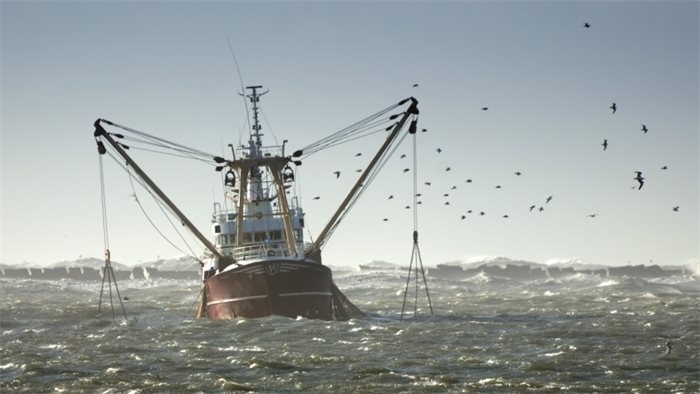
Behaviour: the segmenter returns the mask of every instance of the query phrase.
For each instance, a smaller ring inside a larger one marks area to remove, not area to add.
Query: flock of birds
[[[632,178],[637,184],[630,187],[633,189],[641,190],[645,183],[645,178],[642,171],[633,171],[636,176]],[[552,201],[553,196],[549,195],[542,204],[533,204],[529,206],[529,212],[543,212],[546,205]],[[616,114],[618,107],[617,102],[612,102],[609,108],[612,115]],[[474,213],[474,210],[467,210],[466,213],[459,216],[459,220],[465,220],[468,214]],[[604,139],[602,143],[603,151],[607,151],[609,144],[608,139]],[[647,124],[641,124],[641,131],[646,135],[649,131]],[[332,172],[336,179],[341,178],[342,171],[337,170]],[[592,213],[585,216],[589,218],[596,218],[598,213]],[[591,23],[585,22],[582,26],[587,29],[591,28]],[[672,212],[679,212],[679,206],[672,206]],[[519,176],[523,175],[523,171],[515,171],[514,175]],[[429,181],[422,183],[429,188],[433,183]],[[480,108],[483,111],[489,111],[489,106],[484,106]],[[436,150],[437,154],[441,154],[444,150],[439,147]],[[486,215],[486,211],[478,211],[478,215],[482,216]],[[448,192],[441,195],[446,198],[450,197],[450,193]],[[402,173],[408,173],[411,168],[404,168]],[[450,172],[452,168],[448,166],[443,171]],[[508,214],[503,214],[502,218],[506,219],[510,217]],[[354,157],[360,157],[363,153],[357,152]],[[411,86],[415,88],[419,87],[419,83],[415,83]],[[664,165],[660,170],[668,170],[668,166]],[[472,179],[468,178],[464,183],[472,183]],[[415,197],[422,198],[422,193],[417,193]],[[449,189],[454,191],[458,187],[454,185]],[[501,189],[502,185],[495,185],[495,189]],[[313,200],[319,200],[321,196],[314,196]],[[443,205],[450,205],[450,201],[446,200]],[[388,195],[389,200],[394,199],[394,195]],[[406,154],[401,154],[400,159],[406,158]],[[410,209],[411,205],[406,205],[404,209]],[[389,221],[388,217],[384,217],[382,221]],[[363,170],[357,168],[356,172],[362,172]],[[427,132],[427,129],[423,128],[421,132]],[[422,204],[422,201],[417,200],[417,204]]]

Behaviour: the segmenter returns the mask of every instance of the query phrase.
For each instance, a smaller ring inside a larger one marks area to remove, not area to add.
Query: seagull
[[[392,199],[395,197],[393,195],[389,195],[388,199]]]
[[[587,22],[585,22],[583,26],[586,28],[590,28],[592,26]]]
[[[543,207],[539,207],[539,212],[543,212],[544,210],[544,208]]]
[[[507,215],[503,215],[503,218],[509,218],[509,215],[505,214]]]
[[[449,195],[450,194],[447,193],[443,194],[443,197],[449,197]]]
[[[481,110],[486,111],[490,108],[487,107],[482,107]]]
[[[362,153],[356,153],[355,157],[358,157],[362,155]]]
[[[640,130],[644,132],[646,134],[648,131],[647,126],[644,124],[640,125],[643,127]]]
[[[639,190],[643,187],[645,178],[642,177],[642,172],[638,171],[636,171],[634,172],[638,175],[634,178],[633,179],[638,181],[639,183],[639,185],[638,190]]]
[[[603,147],[604,152],[606,150],[608,146],[608,142],[607,139],[604,139],[603,143],[601,144]]]
[[[667,170],[668,168],[668,166],[664,165],[664,166],[660,168],[663,170]]]
[[[467,217],[464,215],[463,215],[461,216],[461,220],[463,220]]]
[[[480,211],[480,216],[484,216],[485,214],[485,212],[484,211]]]
[[[414,83],[412,87],[414,87],[414,88],[419,86],[419,84],[415,83]]]
[[[516,171],[514,174],[517,176],[521,176],[522,174],[520,171]]]
[[[441,148],[437,148],[437,153],[441,153],[442,151],[442,149]]]
[[[447,172],[451,170],[451,168],[450,167],[446,167],[445,171]]]
[[[403,171],[404,173],[409,171],[409,168],[405,168]]]
[[[408,206],[405,206],[405,209],[410,209],[410,206],[406,205]]]
[[[615,102],[613,102],[611,106],[608,108],[612,109],[612,113],[614,114],[616,112],[617,106]]]
[[[501,185],[496,185],[495,187],[496,189],[500,189],[501,187]]]
[[[430,186],[431,186],[431,182],[424,182],[425,185]]]
[[[533,210],[536,206],[537,205],[535,205],[531,205],[529,209],[531,213]]]
[[[357,169],[356,172],[360,173],[361,171],[362,173],[362,169]]]
[[[313,200],[319,200],[320,198],[320,196],[315,196],[317,197],[313,197]]]
[[[594,218],[598,215],[596,214],[590,214],[586,216],[590,218]]]
[[[672,208],[674,212],[678,212],[679,210],[679,206],[675,206]]]
[[[472,179],[468,179],[464,182],[468,183],[472,183]]]
[[[336,178],[340,178],[339,177],[341,173],[340,171],[335,171],[334,173],[336,176]]]
[[[426,131],[427,133],[427,129],[426,128],[422,128],[421,132],[425,133]]]
[[[454,185],[451,187],[451,190],[455,190],[457,187],[458,186]]]
[[[446,205],[450,205],[450,203],[451,202],[447,201],[443,204]]]
[[[472,213],[472,210],[468,210],[467,213],[470,214]]]
[[[399,157],[402,159],[406,157],[406,154],[403,154]]]
[[[549,195],[551,196],[548,196],[545,203],[548,203],[552,200],[553,196]]]
[[[384,218],[383,221],[386,221],[384,222],[388,221],[388,218]]]

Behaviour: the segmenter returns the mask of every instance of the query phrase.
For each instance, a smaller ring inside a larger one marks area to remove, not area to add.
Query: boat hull
[[[215,275],[206,280],[205,296],[207,316],[212,319],[256,318],[277,315],[293,318],[300,317],[325,320],[334,320],[332,272],[328,267],[311,261],[284,259],[267,259],[234,268]]]

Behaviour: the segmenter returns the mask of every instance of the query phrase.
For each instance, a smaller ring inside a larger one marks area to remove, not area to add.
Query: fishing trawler
[[[252,105],[252,120],[248,143],[232,150],[230,159],[197,151],[104,119],[95,120],[95,135],[100,155],[105,154],[108,146],[128,163],[127,169],[135,174],[206,248],[205,258],[200,260],[202,280],[201,297],[195,312],[195,317],[215,319],[256,318],[274,315],[329,320],[345,320],[364,315],[333,282],[331,269],[322,263],[321,248],[357,199],[367,180],[372,177],[409,118],[414,117],[410,132],[415,133],[418,110],[415,98],[407,99],[316,143],[296,151],[291,155],[285,155],[286,139],[281,146],[264,146],[259,119],[259,106],[262,86],[247,86],[250,93],[244,94]],[[366,133],[369,127],[376,127],[380,120],[389,122],[399,118],[386,129],[387,138],[338,209],[314,242],[306,242],[304,235],[304,213],[294,192],[295,172],[293,168],[307,155],[361,133]],[[232,209],[215,202],[212,218],[213,243],[202,234],[125,151],[144,141],[144,137],[152,137],[162,147],[171,145],[181,152],[206,158],[222,173],[227,196],[233,203]],[[115,127],[138,135],[139,139],[127,145],[128,137],[120,133],[108,132],[104,127]],[[383,117],[387,112],[408,103],[410,108],[399,114]]]

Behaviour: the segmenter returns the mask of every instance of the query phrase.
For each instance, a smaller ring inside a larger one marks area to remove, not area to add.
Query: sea
[[[61,280],[0,279],[0,393],[218,393],[241,392],[284,393],[513,393],[525,392],[628,393],[700,393],[700,282],[696,276],[686,275],[649,279],[578,274],[563,278],[547,278],[529,281],[500,278],[482,273],[466,278],[453,279],[421,278],[417,283],[402,270],[372,271],[349,270],[333,272],[336,285],[368,316],[348,321],[325,321],[276,317],[226,321],[196,320],[192,317],[199,288],[197,281],[166,279],[122,281],[118,283],[126,318],[112,286],[113,310],[106,287],[100,304],[101,282]]]

